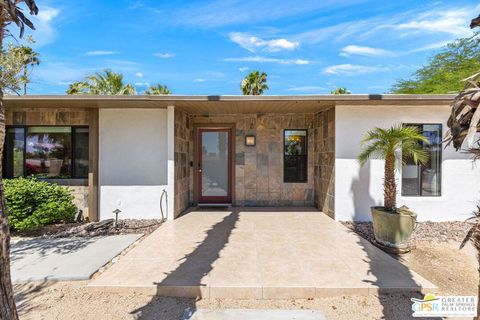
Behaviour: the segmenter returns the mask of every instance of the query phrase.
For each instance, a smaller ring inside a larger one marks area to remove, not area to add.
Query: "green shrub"
[[[14,179],[4,180],[6,204],[8,209],[10,225],[14,230],[21,231],[29,230],[41,226],[65,221],[70,222],[74,220],[77,208],[73,203],[74,198],[67,189],[58,185],[31,178],[20,178]]]

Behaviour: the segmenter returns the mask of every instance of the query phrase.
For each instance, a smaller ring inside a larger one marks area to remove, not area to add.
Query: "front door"
[[[231,194],[232,158],[232,132],[231,128],[198,128],[198,148],[197,171],[198,177],[199,203],[231,203],[232,199]]]

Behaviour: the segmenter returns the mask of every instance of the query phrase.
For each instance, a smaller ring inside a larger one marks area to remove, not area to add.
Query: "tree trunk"
[[[8,215],[5,204],[3,184],[3,152],[5,136],[5,110],[3,102],[3,88],[0,87],[0,320],[18,320],[18,314],[16,309],[10,271],[10,233]],[[3,47],[3,43],[5,24],[2,16],[0,19],[0,53]]]
[[[396,206],[396,193],[395,170],[395,155],[387,155],[385,162],[385,167],[384,190],[384,205],[387,210],[392,211]]]

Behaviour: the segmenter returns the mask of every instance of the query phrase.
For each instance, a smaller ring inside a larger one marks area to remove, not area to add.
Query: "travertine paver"
[[[320,212],[309,208],[293,209],[235,208],[227,211],[216,211],[196,210],[163,225],[140,243],[116,263],[88,285],[93,289],[118,291],[133,290],[159,295],[222,298],[255,298],[262,299],[310,298],[346,294],[372,294],[382,291],[431,291],[435,289],[434,285],[365,240]]]

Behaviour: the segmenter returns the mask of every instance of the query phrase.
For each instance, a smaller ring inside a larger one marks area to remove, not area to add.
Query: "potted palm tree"
[[[358,157],[358,160],[362,166],[371,158],[379,158],[385,160],[384,173],[384,207],[378,206],[371,208],[375,240],[380,246],[395,252],[405,252],[409,250],[409,241],[415,227],[417,215],[406,207],[397,208],[396,198],[397,188],[395,177],[395,169],[397,163],[405,164],[407,159],[412,159],[415,164],[425,164],[428,159],[428,154],[422,147],[422,143],[428,143],[428,140],[423,135],[417,127],[409,126],[396,125],[387,129],[377,128],[367,132],[362,141],[362,150]]]

